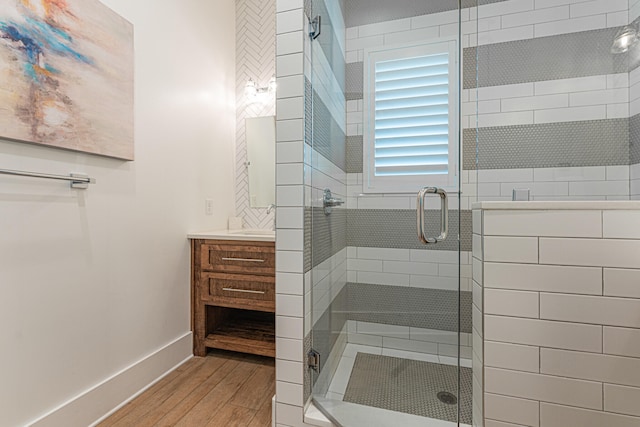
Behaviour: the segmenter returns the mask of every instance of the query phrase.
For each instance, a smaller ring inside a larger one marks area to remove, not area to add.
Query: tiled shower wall
[[[632,200],[640,200],[640,46],[636,45],[629,54],[630,60],[630,68],[629,81],[630,91],[629,95],[630,101],[630,121],[629,125],[630,139],[630,195]],[[629,0],[629,21],[634,22],[637,26],[640,15],[640,0]]]
[[[266,87],[275,72],[275,0],[236,0],[236,104],[236,215],[242,217],[246,228],[254,228],[271,229],[273,222],[274,214],[267,215],[265,208],[251,208],[249,198],[249,185],[248,170],[246,164],[248,162],[245,123],[246,118],[269,116],[275,115],[275,102],[271,98],[265,103],[249,102],[245,95],[245,87],[248,80],[253,79],[259,87]]]
[[[513,188],[529,188],[533,200],[628,200],[631,194],[629,183],[634,116],[639,112],[629,102],[633,95],[633,73],[630,80],[631,54],[612,55],[610,49],[614,38],[619,29],[634,19],[627,0],[566,1],[528,0],[512,0],[499,4],[486,5],[486,1],[479,0],[479,34],[470,34],[472,44],[465,52],[464,109],[464,168],[470,170],[478,169],[476,197],[480,200],[510,200]],[[477,82],[475,77],[476,65],[478,72]]]

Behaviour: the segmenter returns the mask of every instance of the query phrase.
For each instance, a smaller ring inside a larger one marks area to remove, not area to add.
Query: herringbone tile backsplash
[[[247,81],[251,78],[261,87],[265,87],[275,73],[275,0],[237,0],[236,5],[237,31],[236,35],[237,55],[236,64],[237,82],[236,86],[237,104],[237,115],[236,124],[237,128],[236,155],[236,215],[244,218],[245,228],[271,228],[274,220],[274,212],[267,216],[265,208],[255,209],[250,207],[249,198],[249,180],[246,166],[247,158],[247,150],[245,124],[247,118],[275,115],[275,99],[267,103],[248,103],[245,94],[245,88]]]

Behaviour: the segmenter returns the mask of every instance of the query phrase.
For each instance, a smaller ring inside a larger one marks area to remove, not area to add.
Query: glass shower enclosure
[[[313,0],[305,2],[309,36],[305,50],[305,308],[305,350],[310,368],[305,370],[305,394],[334,424],[344,426],[448,426],[472,424],[471,277],[471,200],[460,193],[469,180],[462,170],[461,134],[470,122],[462,110],[465,48],[472,44],[478,21],[467,1],[462,5],[456,1]]]

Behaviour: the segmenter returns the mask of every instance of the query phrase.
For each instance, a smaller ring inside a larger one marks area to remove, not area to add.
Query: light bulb
[[[611,50],[612,53],[617,54],[627,52],[638,40],[638,35],[636,30],[632,27],[626,26],[617,34],[614,40]]]

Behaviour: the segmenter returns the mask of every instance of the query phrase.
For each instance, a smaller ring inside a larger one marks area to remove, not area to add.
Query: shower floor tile
[[[437,363],[444,365],[457,366],[458,358],[407,351],[348,343],[345,348],[325,398],[323,406],[329,405],[337,410],[354,412],[354,416],[366,419],[375,413],[378,420],[387,412],[390,416],[402,418],[406,426],[435,426],[440,427],[457,425],[448,421],[434,418],[430,418],[383,409],[346,402],[342,403],[351,377],[357,354],[361,353],[406,359],[424,362]],[[471,359],[460,359],[461,367],[471,368]],[[461,422],[460,426],[468,426]],[[430,421],[425,424],[426,419]]]

